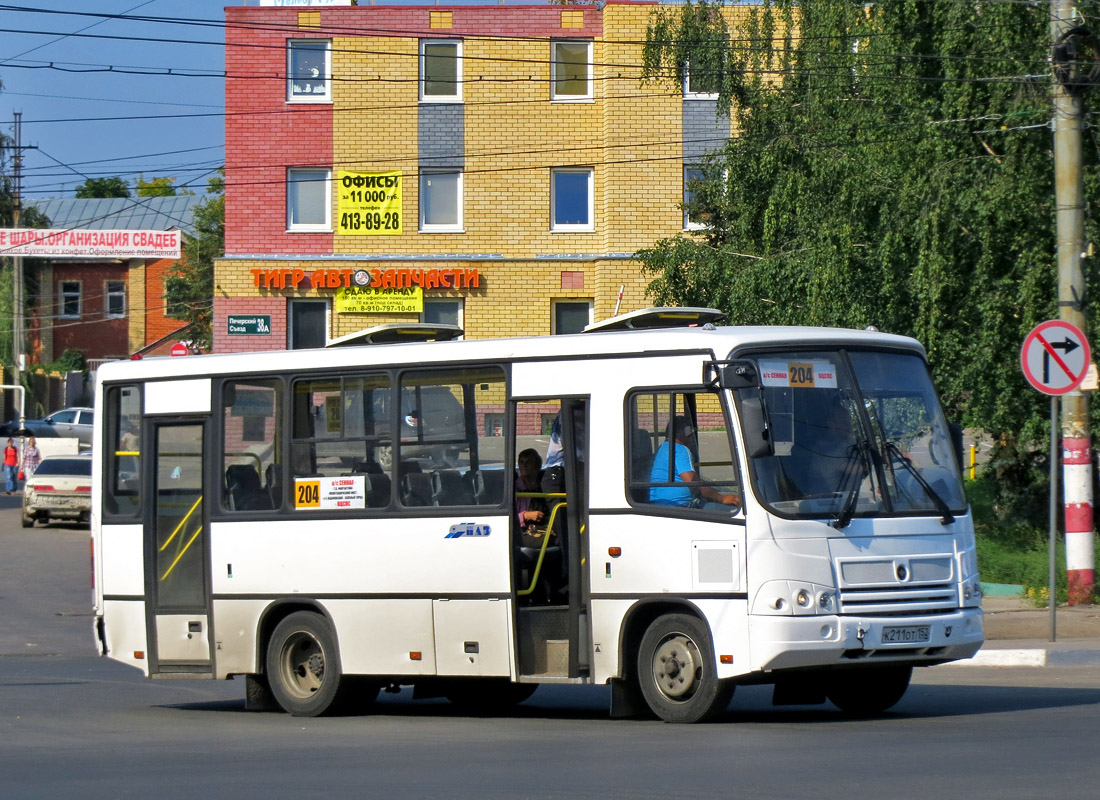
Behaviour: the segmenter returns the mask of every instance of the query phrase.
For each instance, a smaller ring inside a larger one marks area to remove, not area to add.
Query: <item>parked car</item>
[[[0,427],[0,437],[34,436],[39,438],[72,437],[78,438],[81,448],[91,447],[94,415],[94,409],[86,407],[71,407],[54,412],[41,419],[26,419],[22,430],[16,421],[9,422]]]
[[[67,520],[85,523],[90,522],[92,459],[90,454],[55,456],[44,458],[33,475],[26,479],[23,491],[22,514],[22,527],[32,527],[36,521]]]

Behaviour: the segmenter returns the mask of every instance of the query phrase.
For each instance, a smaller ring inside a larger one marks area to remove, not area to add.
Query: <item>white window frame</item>
[[[323,167],[302,167],[300,168],[288,168],[286,175],[286,232],[332,232],[332,169]],[[293,212],[291,189],[292,183],[292,174],[312,172],[326,173],[324,192],[324,213],[325,217],[323,223],[296,223],[292,222]]]
[[[557,328],[557,310],[559,305],[564,304],[571,304],[575,305],[586,304],[588,313],[588,324],[591,324],[593,320],[593,311],[594,303],[592,299],[588,298],[562,298],[552,301],[551,318],[552,335],[559,335]]]
[[[551,100],[555,102],[590,102],[594,100],[593,89],[593,44],[592,40],[574,39],[559,39],[551,41],[551,55],[550,74]],[[557,55],[559,45],[576,45],[578,44],[586,45],[586,54],[585,58],[586,70],[586,91],[584,95],[566,94],[559,95],[557,89],[556,67],[559,62]]]
[[[464,178],[462,170],[455,168],[433,168],[431,169],[422,169],[419,174],[419,190],[418,194],[419,218],[419,232],[464,232]],[[454,174],[458,175],[456,204],[457,208],[457,222],[452,224],[430,224],[425,221],[424,214],[425,207],[424,196],[426,183],[424,178],[441,174]]]
[[[463,103],[462,91],[463,69],[463,44],[461,39],[427,38],[420,40],[419,75],[419,98],[421,103]],[[454,95],[425,95],[425,72],[426,56],[425,49],[433,45],[456,45],[456,82]]]
[[[695,100],[714,100],[718,99],[718,93],[700,92],[693,92],[690,88],[690,61],[684,65],[684,76],[682,90],[684,99]]]
[[[82,318],[83,306],[83,289],[82,282],[78,280],[62,280],[58,282],[58,317],[64,319],[78,319]],[[77,309],[76,314],[71,314],[65,313],[66,301],[66,294],[72,295],[72,292],[66,293],[65,288],[66,284],[73,285],[77,287],[75,292]]]
[[[122,280],[108,280],[104,282],[104,316],[110,318],[124,318],[127,314],[126,282]],[[110,310],[112,296],[121,296],[121,311],[113,314]],[[121,288],[117,291],[112,291],[111,286],[116,283]]]
[[[571,168],[551,168],[551,176],[550,195],[551,207],[550,211],[551,231],[558,232],[591,232],[595,230],[594,217],[594,168],[583,168],[569,167]],[[587,203],[588,223],[584,224],[566,223],[557,223],[557,196],[556,187],[558,174],[586,174],[588,181]]]
[[[286,44],[286,73],[287,77],[286,102],[293,104],[315,104],[332,103],[332,69],[331,40],[315,38],[305,39],[287,39]],[[323,78],[325,91],[321,93],[295,94],[294,89],[293,51],[296,46],[310,45],[314,48],[319,44],[324,46],[324,74]]]
[[[687,205],[689,200],[688,179],[688,174],[689,170],[694,172],[703,173],[703,169],[700,165],[686,164],[683,167],[682,213],[683,219],[683,230],[687,231],[702,230],[710,226],[703,222],[695,222],[690,220]]]

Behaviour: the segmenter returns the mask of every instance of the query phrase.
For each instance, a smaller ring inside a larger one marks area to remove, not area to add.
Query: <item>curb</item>
[[[1024,649],[1000,649],[980,650],[973,658],[952,662],[947,666],[966,667],[1018,667],[1093,666],[1100,665],[1100,649],[1064,649],[1028,648]]]

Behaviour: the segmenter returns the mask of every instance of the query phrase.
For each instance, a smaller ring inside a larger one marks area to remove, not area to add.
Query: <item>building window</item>
[[[704,173],[700,167],[690,166],[684,166],[683,202],[683,230],[697,230],[707,227],[705,216],[699,212],[693,212],[688,208],[695,197],[692,185],[704,179]]]
[[[331,169],[290,169],[287,173],[287,227],[289,231],[327,231],[331,229],[330,209]]]
[[[331,103],[331,41],[318,39],[287,40],[287,101],[294,103]]]
[[[440,298],[442,299],[424,299],[424,309],[421,315],[421,322],[431,324],[442,324],[453,325],[463,327],[463,299]]]
[[[122,281],[108,281],[105,285],[105,293],[106,299],[105,303],[106,315],[109,317],[123,317],[126,313],[126,298],[125,283]]]
[[[553,334],[569,334],[582,332],[585,326],[591,323],[592,305],[590,299],[580,301],[557,301],[553,303],[554,323]]]
[[[445,171],[423,170],[420,176],[420,230],[425,232],[438,231],[461,231],[463,222],[462,217],[462,172],[453,170]]]
[[[718,98],[718,93],[712,90],[716,88],[716,76],[699,70],[693,75],[690,63],[685,65],[684,73],[683,94],[684,99],[714,100]]]
[[[420,99],[424,102],[462,102],[462,42],[455,40],[424,39],[420,43]]]
[[[551,171],[551,229],[555,231],[594,231],[593,218],[593,169],[556,169]]]
[[[551,99],[561,101],[592,100],[592,42],[569,40],[552,42],[552,66]]]
[[[59,316],[66,318],[81,318],[82,302],[81,282],[77,281],[63,281],[60,283],[59,302]]]
[[[323,301],[290,300],[288,343],[288,349],[320,348],[327,344],[328,318],[328,303]]]

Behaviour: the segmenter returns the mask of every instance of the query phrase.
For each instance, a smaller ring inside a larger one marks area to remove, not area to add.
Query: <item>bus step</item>
[[[568,640],[545,640],[540,647],[536,645],[533,675],[560,676],[568,676],[569,646]]]

